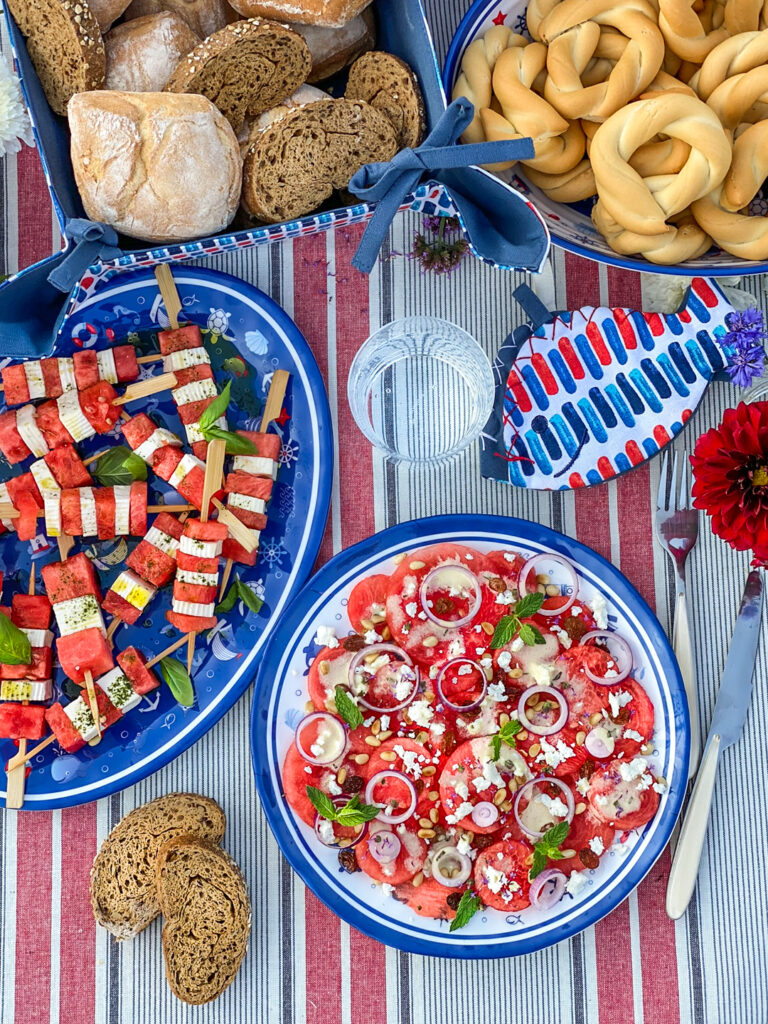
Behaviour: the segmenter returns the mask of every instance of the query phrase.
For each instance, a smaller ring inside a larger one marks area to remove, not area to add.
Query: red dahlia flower
[[[768,402],[749,403],[742,403],[735,409],[726,410],[721,424],[703,434],[697,441],[691,460],[694,477],[693,493],[695,507],[705,510],[711,518],[712,531],[738,550],[753,549],[754,555],[753,564],[768,565]]]

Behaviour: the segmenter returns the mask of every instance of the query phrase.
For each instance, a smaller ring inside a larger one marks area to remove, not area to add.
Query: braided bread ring
[[[715,47],[729,36],[728,29],[723,26],[708,30],[703,20],[693,8],[694,0],[659,0],[659,14],[658,23],[668,47],[683,60],[700,64]]]
[[[552,174],[560,174],[571,170],[582,160],[585,150],[585,137],[578,122],[572,122],[562,134],[548,138],[534,139],[534,148],[535,154],[533,158],[520,161],[524,166],[534,168]],[[529,133],[525,132],[521,134],[507,118],[488,108],[480,111],[483,128],[488,141],[495,141],[527,137]],[[506,167],[512,166],[511,162]]]
[[[532,38],[536,41],[543,41],[540,32],[540,26],[542,22],[558,4],[561,0],[531,0],[526,11],[526,18],[528,30]]]
[[[529,167],[525,172],[526,178],[534,185],[544,191],[547,196],[554,201],[566,203],[572,203],[592,197],[596,194],[596,184],[589,159],[583,159],[574,168],[562,174],[548,174]]]
[[[758,29],[761,15],[763,8],[764,0],[728,0],[725,7],[724,20],[725,27],[731,36]]]
[[[692,211],[696,220],[721,248],[733,255],[748,260],[764,260],[768,258],[768,217],[752,217],[724,210],[722,206],[722,186],[719,186],[709,194],[693,203]]]
[[[731,76],[717,86],[708,98],[707,103],[719,118],[724,128],[733,130],[748,117],[750,110],[768,90],[768,65],[763,65],[746,72]]]
[[[532,91],[532,86],[546,65],[546,48],[542,43],[535,42],[522,47],[505,50],[497,60],[492,79],[493,92],[503,114],[521,135],[529,135],[536,141],[562,134],[568,127],[568,122],[543,98]]]
[[[710,248],[711,240],[688,213],[680,215],[675,224],[661,234],[653,235],[641,235],[622,228],[605,210],[599,199],[592,210],[592,221],[613,250],[623,255],[642,255],[651,262],[660,265],[674,265],[702,255]]]
[[[755,197],[768,175],[768,119],[757,124],[751,125],[736,138],[733,149],[732,164],[723,184],[721,204],[725,210],[735,212],[747,207]]]
[[[479,109],[490,106],[492,97],[492,72],[499,57],[506,48],[528,45],[526,38],[515,34],[506,26],[494,26],[486,32],[483,37],[475,40],[468,46],[462,58],[461,69],[453,90],[452,98],[466,97],[474,104],[475,116],[462,136],[462,140],[467,143],[472,143],[485,141],[479,116]]]
[[[706,101],[715,89],[727,79],[737,74],[745,73],[768,62],[768,30],[763,31],[745,32],[727,39],[712,50],[703,63],[696,77],[695,88],[699,96]]]
[[[697,98],[680,93],[659,93],[631,104],[614,114],[599,127],[592,142],[590,153],[599,195],[607,212],[626,229],[648,235],[659,234],[667,230],[665,222],[722,182],[730,166],[731,144],[713,110]],[[689,144],[692,150],[679,173],[665,177],[664,186],[653,189],[628,163],[629,158],[642,145],[659,133]]]

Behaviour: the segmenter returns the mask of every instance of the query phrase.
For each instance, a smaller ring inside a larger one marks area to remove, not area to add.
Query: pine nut
[[[361,753],[354,756],[354,760],[358,765],[362,765],[366,764],[369,760],[369,755]]]
[[[546,586],[546,595],[550,597],[554,597],[559,595],[559,589],[555,584],[550,584]]]
[[[338,770],[337,776],[337,781],[340,785],[346,780],[347,774],[347,767],[343,767]]]
[[[431,691],[425,691],[424,695],[424,699],[428,702],[432,702],[435,698],[435,694]]]
[[[425,562],[417,560],[409,563],[409,568],[414,571],[417,571],[425,567]]]
[[[377,652],[372,652],[365,656],[364,660],[366,664],[371,664],[378,659],[379,656]]]
[[[432,808],[429,813],[429,817],[431,822],[436,824],[439,819],[439,812],[437,808]],[[435,794],[436,796],[439,794]]]
[[[392,751],[385,751],[380,753],[380,757],[383,761],[388,762],[394,762],[398,756]]]
[[[581,730],[576,734],[576,742],[577,746],[582,746],[585,740],[586,736],[585,731]]]
[[[490,622],[485,621],[481,623],[481,627],[486,634],[490,636],[494,636],[495,628]]]
[[[424,880],[424,873],[420,870],[413,878],[411,882],[413,887],[417,887],[421,886]]]
[[[378,747],[381,745],[381,741],[377,737],[373,736],[366,736],[365,739],[365,743],[370,746],[374,747]]]
[[[422,641],[422,645],[426,648],[434,648],[439,642],[437,636],[428,636]]]
[[[393,557],[393,564],[398,565],[407,557],[406,553],[400,553]]]
[[[340,848],[348,848],[351,844],[353,840],[343,838],[337,841],[337,846]]]
[[[423,768],[422,775],[425,776],[431,776],[435,775],[436,771],[436,766],[432,765],[428,765]]]
[[[424,839],[431,839],[435,837],[436,833],[433,828],[420,828],[417,832],[417,837]]]
[[[362,625],[366,631],[372,630],[374,624],[372,620],[367,618],[360,620]]]
[[[530,746],[528,752],[529,756],[534,758],[540,753],[541,749],[541,745],[539,743],[535,743]]]
[[[510,720],[510,716],[506,713],[502,713],[499,717],[499,722],[500,726],[507,725]]]
[[[590,716],[589,721],[592,726],[598,725],[602,720],[603,716],[601,712],[595,712]]]
[[[507,674],[512,678],[519,678],[523,676],[523,671],[521,667],[517,666],[516,667],[509,669]]]
[[[321,675],[328,675],[330,671],[330,662],[324,659],[319,666],[319,671]]]
[[[582,814],[586,809],[586,804],[583,802],[581,802],[576,805],[574,814],[577,815]]]
[[[529,735],[527,730],[523,729],[517,734],[517,738],[521,741],[527,740]]]
[[[502,810],[506,812],[511,811],[513,804],[513,800],[506,800],[501,806]]]
[[[379,739],[383,741],[391,737],[393,733],[392,730],[384,730],[379,733]]]
[[[651,754],[653,751],[653,743],[650,742],[646,744],[641,748],[641,753],[645,755]]]
[[[371,614],[371,622],[375,625],[379,624],[385,621],[386,616],[382,614]]]
[[[417,734],[417,738],[418,742],[422,743],[422,744],[427,742],[429,738],[428,732],[422,730]]]
[[[386,625],[382,631],[382,639],[388,642],[391,638],[391,632],[388,626]]]
[[[497,807],[502,805],[507,798],[508,794],[506,788],[500,788],[496,793],[493,798],[493,802]]]
[[[429,818],[419,818],[419,824],[421,828],[431,828],[433,823]]]
[[[379,733],[381,728],[381,724],[379,720],[377,720],[372,723],[371,727],[371,731],[374,735]]]
[[[537,583],[542,584],[546,584],[550,583],[550,578],[548,574],[537,574]]]
[[[576,856],[576,851],[571,849],[564,849],[560,851],[565,859]]]
[[[507,787],[510,793],[511,794],[516,792],[518,788],[518,783],[514,778],[510,778],[512,779],[508,780]]]

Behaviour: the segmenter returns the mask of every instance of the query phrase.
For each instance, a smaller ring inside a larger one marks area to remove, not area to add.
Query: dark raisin
[[[617,724],[624,725],[630,721],[630,711],[628,707],[621,707],[615,715],[611,713],[609,716],[612,721]]]
[[[566,632],[573,642],[578,642],[590,629],[583,620],[574,616],[568,616],[563,623],[563,627]]]
[[[363,637],[357,634],[352,634],[342,640],[342,645],[345,650],[349,652],[356,652],[361,650],[367,645]]]
[[[341,867],[347,872],[351,874],[360,870],[358,866],[356,856],[353,849],[347,848],[339,851],[338,857]]]
[[[494,844],[496,840],[493,835],[480,834],[476,834],[472,845],[478,850],[482,850],[487,848]]]
[[[443,735],[440,742],[440,750],[445,755],[450,755],[455,750],[458,745],[458,740],[455,733],[452,729],[447,729]]]
[[[435,613],[440,616],[444,616],[454,610],[454,603],[450,598],[441,597],[436,600],[434,607]]]
[[[593,760],[588,758],[581,764],[579,771],[579,777],[582,778],[590,779],[596,769],[596,765]]]
[[[594,869],[598,867],[599,862],[599,858],[590,848],[584,848],[578,851],[579,858],[584,866],[589,869]]]
[[[488,580],[488,586],[494,593],[501,593],[507,590],[506,582],[500,577],[493,577]]]
[[[351,795],[361,792],[365,785],[365,781],[362,777],[353,775],[348,775],[341,784],[342,791],[344,794]]]
[[[455,911],[457,910],[461,900],[463,893],[459,892],[451,892],[447,897],[446,901],[449,908]]]

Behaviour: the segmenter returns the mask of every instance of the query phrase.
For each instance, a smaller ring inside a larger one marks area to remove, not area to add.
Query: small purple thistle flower
[[[726,321],[729,330],[719,341],[726,353],[728,361],[727,371],[732,381],[739,387],[748,387],[754,379],[763,375],[765,364],[765,355],[762,340],[767,337],[764,318],[762,312],[753,306],[741,311],[736,311],[728,315]]]

